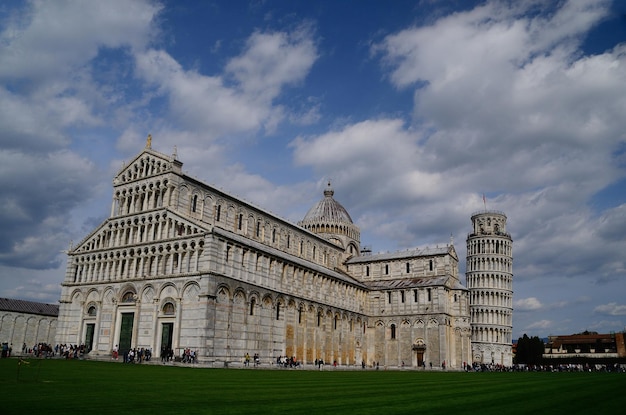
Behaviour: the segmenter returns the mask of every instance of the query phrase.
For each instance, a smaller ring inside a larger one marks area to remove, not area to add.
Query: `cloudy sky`
[[[461,279],[465,282],[465,242],[474,212],[487,208],[505,212],[514,242],[514,336],[568,334],[589,330],[606,332],[626,329],[626,5],[619,0],[421,1],[162,1],[4,1],[0,12],[0,296],[53,303],[59,299],[68,246],[82,239],[109,215],[113,176],[123,163],[140,152],[150,132],[155,150],[171,155],[175,147],[187,173],[295,222],[321,197],[325,182],[331,178],[336,196],[362,230],[362,243],[376,252],[449,243],[451,236],[460,257]]]

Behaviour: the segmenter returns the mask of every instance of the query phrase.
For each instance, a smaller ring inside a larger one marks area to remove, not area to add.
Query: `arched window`
[[[252,298],[250,302],[250,309],[249,313],[250,315],[254,315],[254,308],[256,303],[256,299],[254,298]]]
[[[391,339],[396,339],[396,325],[391,323],[390,330]]]
[[[95,317],[97,313],[97,311],[96,307],[92,305],[92,306],[89,307],[87,311],[87,314],[92,317]]]
[[[135,302],[136,300],[136,295],[135,293],[131,291],[127,291],[123,296],[122,298],[122,302],[124,303]]]
[[[192,212],[196,212],[197,206],[197,200],[198,196],[196,195],[194,195],[192,199],[192,203],[191,210]]]
[[[174,315],[175,313],[175,308],[173,303],[169,302],[166,302],[162,308],[163,314],[168,315]]]
[[[279,320],[280,318],[280,305],[282,304],[278,303],[277,302],[276,309],[276,320]]]

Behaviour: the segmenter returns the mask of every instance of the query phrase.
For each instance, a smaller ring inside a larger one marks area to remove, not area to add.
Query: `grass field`
[[[0,364],[0,414],[152,414],[416,414],[420,413],[435,414],[577,414],[622,413],[626,407],[626,373],[476,373],[366,370],[344,371],[233,369],[221,369],[152,365],[128,365],[117,363],[69,360],[30,360],[29,364],[18,365],[18,359],[1,359]]]

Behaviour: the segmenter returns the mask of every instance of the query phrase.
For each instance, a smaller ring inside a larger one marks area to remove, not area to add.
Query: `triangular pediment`
[[[458,256],[454,247],[454,245],[449,245],[448,249],[448,253],[456,260],[458,261]]]
[[[77,245],[70,250],[71,255],[95,251],[124,248],[130,246],[135,246],[155,243],[166,239],[170,240],[178,238],[183,238],[204,233],[210,230],[207,225],[179,215],[167,208],[164,208],[127,216],[108,218]],[[152,234],[148,235],[150,224],[154,225],[165,220],[173,227],[166,231],[161,229],[158,237],[154,238]],[[127,240],[127,233],[116,232],[123,228],[134,228]],[[144,236],[137,236],[137,227],[144,226]]]
[[[124,184],[171,172],[180,174],[182,171],[182,163],[177,158],[176,151],[171,155],[167,155],[153,150],[148,142],[143,150],[131,161],[123,165],[114,178],[113,183],[115,186]]]

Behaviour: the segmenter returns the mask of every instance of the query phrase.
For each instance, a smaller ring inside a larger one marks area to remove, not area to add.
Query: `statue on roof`
[[[146,144],[146,148],[148,149],[152,149],[151,148],[152,137],[150,133],[147,138]]]

